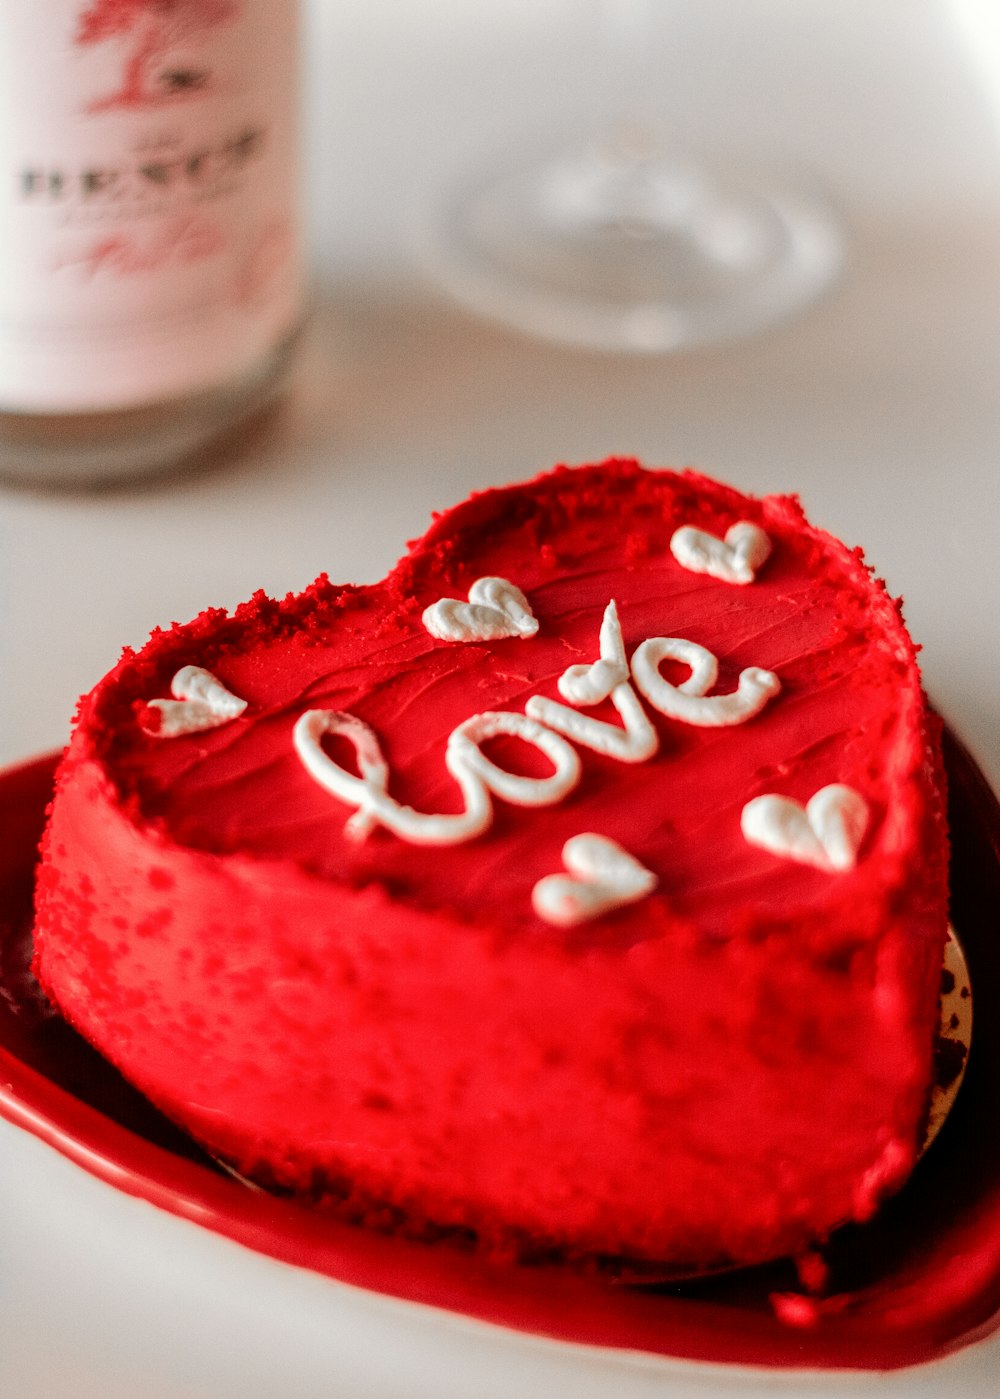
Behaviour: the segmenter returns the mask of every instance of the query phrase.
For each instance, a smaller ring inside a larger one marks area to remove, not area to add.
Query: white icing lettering
[[[780,689],[780,681],[774,673],[757,667],[746,668],[740,673],[736,692],[712,697],[707,692],[716,684],[719,665],[714,654],[698,644],[685,639],[659,637],[644,641],[632,656],[632,674],[637,688],[652,706],[667,717],[698,727],[724,727],[740,724],[755,716]],[[659,665],[666,659],[676,660],[690,667],[691,674],[678,685],[671,684],[660,674]]]
[[[423,610],[422,621],[427,631],[437,639],[455,642],[483,641],[513,637],[530,638],[538,632],[538,623],[523,592],[508,580],[497,577],[486,577],[475,581],[470,588],[467,602],[449,598],[442,599]]]
[[[446,766],[461,787],[466,809],[456,814],[423,813],[397,802],[387,793],[389,771],[374,731],[358,717],[338,711],[312,710],[302,715],[295,725],[293,740],[297,753],[310,775],[325,789],[357,808],[344,827],[347,836],[362,840],[377,823],[417,845],[449,845],[469,841],[489,828],[492,818],[491,791],[512,804],[530,807],[556,804],[572,790],[580,776],[580,758],[565,740],[523,715],[510,712],[485,712],[463,722],[450,734],[445,757]],[[496,765],[481,751],[480,744],[503,733],[535,745],[552,763],[555,771],[543,779],[512,774]],[[323,750],[322,739],[328,735],[341,735],[353,744],[360,776],[350,773]]]
[[[680,638],[652,638],[639,645],[629,666],[616,605],[612,599],[603,615],[597,661],[568,667],[559,678],[558,689],[575,709],[543,696],[530,696],[524,713],[493,711],[476,714],[456,726],[448,738],[444,762],[461,789],[465,808],[459,813],[424,813],[399,802],[389,795],[389,769],[375,732],[355,715],[331,710],[307,710],[294,726],[294,746],[310,777],[354,809],[343,829],[351,839],[362,839],[378,824],[414,844],[437,846],[463,843],[485,832],[493,821],[492,795],[524,808],[554,805],[567,797],[579,781],[582,762],[566,739],[627,764],[644,761],[658,750],[658,736],[632,685],[666,717],[699,726],[717,727],[742,723],[760,711],[781,686],[774,673],[752,666],[742,671],[734,693],[709,696],[718,676],[718,658],[703,646]],[[569,926],[645,897],[656,887],[656,877],[610,838],[586,832],[567,842],[562,853],[566,872],[547,876],[536,884],[532,898],[537,915],[558,926]],[[469,605],[446,599],[423,614],[430,631],[436,608],[444,608],[451,638],[484,636],[485,621],[475,611],[486,606],[487,585],[502,585],[494,600],[511,586],[499,579],[485,579],[472,586]],[[527,777],[503,769],[483,752],[483,744],[504,734],[534,745],[553,766],[547,777]],[[343,767],[322,745],[327,736],[340,736],[353,745],[357,774]],[[577,712],[580,706],[595,706],[609,699],[623,721],[623,728]],[[677,686],[666,681],[658,668],[668,657],[688,666],[691,675]],[[814,833],[828,868],[841,858],[834,833],[825,847]]]
[[[765,531],[751,522],[739,521],[730,528],[723,539],[693,526],[682,526],[674,532],[670,542],[671,552],[680,565],[690,571],[707,574],[725,582],[742,585],[750,584],[771,552],[771,542]]]
[[[623,762],[642,762],[653,756],[658,749],[658,736],[629,683],[629,670],[616,605],[612,599],[606,608],[600,632],[600,658],[590,665],[573,665],[563,673],[558,682],[559,691],[574,705],[596,705],[609,698],[624,722],[624,729],[581,714],[551,699],[532,695],[524,706],[528,715],[585,747]]]
[[[512,804],[528,807],[545,806],[557,803],[571,792],[579,779],[581,768],[579,756],[566,740],[526,715],[508,711],[488,712],[473,716],[457,726],[449,737],[445,763],[455,776],[461,770],[473,773],[488,789]],[[513,774],[497,766],[481,751],[480,744],[499,735],[513,736],[537,747],[553,764],[554,772],[546,778],[535,778]]]
[[[489,826],[493,812],[488,793],[478,778],[464,772],[458,776],[466,806],[462,813],[430,815],[401,804],[388,795],[389,770],[374,730],[350,713],[326,710],[309,710],[299,718],[292,733],[295,750],[310,776],[333,795],[358,808],[345,824],[345,834],[353,840],[362,840],[377,824],[414,843],[435,845],[459,843],[477,836]],[[324,736],[340,735],[353,744],[360,777],[343,768],[321,747]]]
[[[773,854],[828,871],[845,871],[854,868],[869,820],[869,805],[856,790],[843,784],[831,784],[817,791],[805,805],[785,796],[766,794],[753,799],[742,809],[741,827],[746,841]]]
[[[172,699],[151,699],[146,707],[159,711],[159,722],[155,725],[144,725],[145,731],[156,738],[170,738],[183,736],[221,726],[242,715],[247,707],[248,702],[233,695],[210,671],[194,666],[186,666],[177,671],[171,682]]]
[[[599,634],[599,659],[590,665],[573,665],[563,672],[558,682],[559,692],[573,705],[597,705],[609,696],[617,685],[629,681],[629,667],[615,601],[611,599],[605,610]]]
[[[556,926],[567,927],[592,919],[610,910],[633,903],[649,895],[657,885],[657,877],[612,839],[592,833],[584,833],[573,837],[564,844],[562,856],[567,873],[546,876],[535,885],[532,894],[533,907],[540,918]]]

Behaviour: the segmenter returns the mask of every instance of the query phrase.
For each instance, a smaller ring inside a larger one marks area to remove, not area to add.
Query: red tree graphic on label
[[[84,45],[113,39],[121,42],[126,52],[119,91],[91,104],[91,110],[158,105],[204,89],[210,81],[210,72],[186,61],[170,62],[171,54],[202,39],[215,28],[232,20],[240,10],[239,0],[93,0],[81,15],[75,41]]]

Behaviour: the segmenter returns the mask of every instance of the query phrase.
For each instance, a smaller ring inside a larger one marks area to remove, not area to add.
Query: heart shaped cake
[[[681,1270],[755,1262],[799,1251],[846,1221],[863,1220],[905,1179],[919,1152],[931,1085],[947,896],[947,850],[938,737],[898,608],[856,553],[808,524],[794,498],[751,499],[705,478],[612,461],[481,494],[439,518],[382,584],[336,587],[325,578],[281,603],[259,594],[231,615],[211,610],[129,652],[83,702],[58,778],[37,889],[36,972],[61,1012],[169,1116],[242,1175],[357,1220],[435,1237],[449,1231],[493,1250],[650,1260]]]

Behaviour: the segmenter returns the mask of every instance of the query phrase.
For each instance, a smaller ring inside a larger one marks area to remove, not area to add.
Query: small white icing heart
[[[440,640],[460,642],[493,640],[511,637],[530,638],[538,632],[538,623],[523,592],[508,580],[498,577],[485,577],[475,581],[470,588],[467,602],[449,598],[441,599],[424,610],[422,617],[423,624],[430,634]]]
[[[556,926],[569,927],[594,918],[610,910],[636,902],[650,894],[657,885],[657,877],[611,838],[592,833],[582,833],[565,842],[561,856],[568,873],[545,876],[533,887],[532,901],[536,914],[545,921]]]
[[[240,716],[247,709],[247,702],[229,692],[214,675],[199,666],[185,666],[175,674],[171,683],[172,699],[151,699],[146,707],[160,711],[160,722],[156,727],[144,726],[146,732],[157,738],[171,738],[187,735],[220,726]]]
[[[741,521],[730,527],[723,539],[693,526],[683,526],[676,530],[670,541],[671,552],[682,567],[694,572],[704,573],[728,583],[744,585],[754,582],[757,571],[767,559],[771,551],[771,542],[764,530],[751,522]]]
[[[747,841],[773,854],[828,871],[845,871],[853,868],[868,824],[869,810],[867,802],[854,788],[841,784],[831,784],[817,791],[805,806],[791,798],[772,794],[763,795],[753,799],[744,807],[741,816],[741,828]]]

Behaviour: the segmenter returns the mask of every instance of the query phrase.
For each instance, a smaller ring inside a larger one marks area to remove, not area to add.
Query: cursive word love
[[[752,666],[741,673],[736,691],[719,697],[707,694],[717,678],[718,661],[707,649],[679,638],[652,638],[641,645],[628,665],[615,601],[606,608],[600,634],[600,656],[589,666],[570,666],[559,679],[560,693],[574,706],[593,706],[610,698],[625,727],[613,725],[546,697],[530,696],[523,713],[486,711],[459,723],[447,740],[445,764],[463,794],[464,811],[453,814],[424,813],[398,802],[389,793],[389,769],[375,732],[358,717],[347,712],[318,709],[306,711],[295,724],[293,739],[296,751],[310,777],[334,795],[357,808],[344,827],[349,838],[362,839],[378,824],[411,843],[446,846],[467,841],[483,833],[492,823],[492,795],[523,807],[545,807],[563,800],[576,787],[581,771],[580,757],[568,741],[626,763],[646,761],[658,750],[658,737],[636,694],[633,681],[653,708],[679,722],[714,727],[738,725],[754,717],[781,688],[777,675]],[[544,778],[515,775],[498,766],[482,752],[482,743],[503,733],[534,745],[552,764],[553,772]],[[323,747],[324,737],[338,735],[353,746],[357,774],[340,765]],[[692,674],[677,686],[659,673],[659,662],[668,657],[687,663]]]

